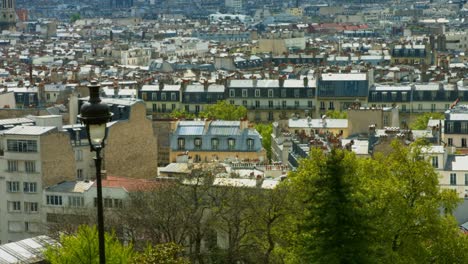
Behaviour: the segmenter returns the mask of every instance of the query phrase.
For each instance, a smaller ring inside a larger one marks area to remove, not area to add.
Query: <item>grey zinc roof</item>
[[[178,135],[182,136],[195,135],[203,135],[204,126],[187,126],[185,127],[179,127],[178,130]]]
[[[36,237],[26,239],[16,242],[0,245],[0,263],[4,264],[23,263],[40,263],[44,260],[43,253],[49,245],[54,245],[58,243],[51,238],[47,236],[38,236]]]
[[[322,74],[322,80],[325,81],[360,81],[367,80],[367,75],[364,73],[325,73],[327,74]]]
[[[31,119],[27,118],[11,118],[9,119],[0,119],[0,125],[18,124],[19,123],[30,123],[35,122]]]
[[[289,119],[289,127],[292,128],[347,128],[348,126],[348,120],[346,119],[325,119],[325,124],[322,119]]]
[[[188,85],[186,89],[186,92],[203,92],[204,90],[204,86],[202,85]]]
[[[47,191],[52,192],[75,193],[82,193],[86,191],[92,186],[94,182],[92,181],[66,181],[57,184],[53,186],[46,188]]]
[[[56,129],[56,127],[50,126],[16,126],[4,132],[5,135],[35,135],[33,136],[41,135],[48,132]]]
[[[231,80],[230,83],[230,87],[239,88],[272,88],[279,87],[279,80],[275,79],[257,80],[256,81],[256,86],[253,79],[241,80],[237,79],[235,80]],[[290,79],[285,79],[283,87],[286,88],[302,88],[304,87],[303,82],[302,80]],[[311,80],[309,80],[309,87],[315,87],[315,82]]]

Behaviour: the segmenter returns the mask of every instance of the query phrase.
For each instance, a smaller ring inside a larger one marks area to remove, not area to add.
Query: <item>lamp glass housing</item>
[[[104,124],[89,124],[89,137],[90,141],[93,146],[102,146],[106,135],[106,123],[102,123]]]

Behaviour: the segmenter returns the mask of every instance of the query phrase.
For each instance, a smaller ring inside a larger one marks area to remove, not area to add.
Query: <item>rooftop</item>
[[[52,126],[16,126],[4,132],[4,135],[27,135],[38,136],[44,134],[53,130],[56,130],[56,127]]]

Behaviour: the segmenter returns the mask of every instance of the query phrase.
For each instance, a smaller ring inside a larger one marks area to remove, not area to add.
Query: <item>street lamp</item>
[[[98,224],[99,251],[100,261],[101,264],[105,264],[105,252],[104,223],[103,206],[102,191],[101,166],[102,158],[100,154],[105,145],[105,140],[107,136],[107,124],[111,119],[113,114],[110,112],[107,104],[101,102],[99,95],[100,86],[97,81],[93,80],[88,86],[90,94],[89,102],[83,104],[80,110],[80,114],[78,117],[81,123],[85,125],[91,151],[96,151],[95,163],[96,169],[97,193],[97,202]]]

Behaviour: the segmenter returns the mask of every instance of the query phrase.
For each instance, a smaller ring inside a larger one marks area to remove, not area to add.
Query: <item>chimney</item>
[[[278,80],[279,81],[279,85],[282,89],[284,86],[285,77],[284,76],[280,76]]]
[[[183,79],[181,85],[181,89],[184,93],[186,89],[189,81],[184,79],[184,81]]]
[[[113,83],[114,93],[114,98],[118,98],[119,96],[119,87],[118,82],[116,79]]]
[[[161,80],[159,81],[158,82],[159,89],[160,91],[163,90],[164,86],[164,82]]]
[[[264,179],[262,175],[257,175],[256,178],[256,186],[257,188],[261,188],[261,187],[263,183]]]
[[[205,79],[203,84],[204,88],[204,91],[207,92],[208,90],[209,84],[207,79]]]
[[[240,130],[243,130],[248,128],[249,126],[249,122],[247,118],[244,118],[240,120]]]
[[[304,77],[303,79],[303,83],[305,88],[308,88],[308,81],[309,83],[308,77]]]

